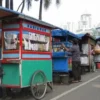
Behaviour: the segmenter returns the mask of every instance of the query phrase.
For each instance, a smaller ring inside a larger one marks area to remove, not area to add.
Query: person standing
[[[78,41],[79,40],[75,39],[73,41],[73,46],[71,48],[67,48],[63,43],[62,46],[66,51],[68,51],[72,53],[72,71],[74,79],[75,80],[71,82],[80,82],[81,80],[81,74],[80,63],[81,65],[80,58],[80,51],[78,43]]]
[[[92,67],[92,71],[95,72],[96,72],[96,69],[95,58],[94,46],[92,44],[91,49],[91,57]]]

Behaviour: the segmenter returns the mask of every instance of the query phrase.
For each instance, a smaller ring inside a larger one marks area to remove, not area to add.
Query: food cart
[[[47,85],[52,86],[49,84],[52,84],[52,65],[51,40],[51,29],[55,28],[56,27],[52,25],[44,22],[16,12],[0,7],[0,15],[1,29],[2,29],[1,33],[0,37],[1,35],[2,45],[1,43],[2,48],[1,53],[2,56],[1,57],[2,66],[4,74],[2,78],[2,86],[6,87],[7,88],[19,88],[19,89],[27,87],[31,87],[31,91],[33,96],[35,99],[39,99],[43,98],[45,94],[47,89]]]
[[[89,73],[90,72],[92,67],[91,68],[92,62],[91,49],[92,46],[95,46],[96,41],[95,38],[88,33],[84,34],[77,34],[78,37],[81,38],[79,44],[80,42],[81,54],[81,61],[82,73],[83,75],[86,71],[86,69]]]
[[[54,77],[54,82],[60,82],[68,84],[69,82],[69,78],[70,80],[69,76],[71,75],[72,69],[72,61],[71,52],[64,51],[61,47],[61,45],[63,42],[66,46],[68,48],[72,47],[72,40],[75,38],[79,39],[76,35],[66,30],[60,29],[56,29],[52,31],[52,41],[53,53],[53,57],[52,55],[53,59],[53,69],[54,75],[53,73]]]

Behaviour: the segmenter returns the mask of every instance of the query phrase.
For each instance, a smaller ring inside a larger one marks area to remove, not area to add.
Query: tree
[[[42,8],[44,2],[44,8],[47,10],[49,7],[51,3],[51,0],[40,0],[40,6],[39,11],[39,20],[42,20]],[[59,5],[60,4],[60,0],[56,0],[56,4]],[[39,1],[39,0],[35,0],[35,1]]]
[[[40,0],[40,1],[39,12],[39,20],[42,20],[42,7],[44,3],[44,8],[47,10],[49,7],[51,3],[51,0]],[[22,1],[17,10],[17,12],[22,5],[21,13],[23,12],[25,5],[25,1],[26,3],[28,10],[31,8],[32,4],[32,2],[33,0],[23,0]],[[56,5],[59,5],[60,4],[60,0],[56,0]],[[39,0],[34,0],[35,1],[39,1]]]
[[[23,3],[21,11],[21,14],[23,12],[25,5],[25,0],[23,0],[22,3]]]
[[[13,10],[13,0],[5,0],[5,7],[9,9]],[[1,0],[1,1],[2,1],[3,0]]]
[[[4,0],[0,0],[0,6],[2,6],[2,1]]]
[[[9,6],[9,0],[5,0],[5,7],[9,9],[10,4]]]
[[[13,10],[13,0],[10,0],[10,9]]]
[[[26,3],[28,10],[29,10],[32,5],[32,0],[22,0],[22,1],[18,7],[17,12],[19,10],[22,5],[21,12],[22,14],[25,7],[25,3]]]

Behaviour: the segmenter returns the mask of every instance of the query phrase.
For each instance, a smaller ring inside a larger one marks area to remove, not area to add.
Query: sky
[[[85,13],[87,13],[91,14],[92,20],[92,26],[96,25],[100,23],[100,0],[61,0],[61,4],[58,6],[55,5],[55,0],[52,0],[51,5],[48,10],[45,10],[43,7],[42,20],[57,26],[62,27],[63,27],[69,22],[73,23],[74,30],[78,29],[77,28],[77,25],[80,19],[80,16]],[[32,6],[30,10],[29,11],[26,9],[27,7],[25,8],[23,13],[30,16],[38,19],[39,7],[39,2],[34,2],[34,0],[33,1]],[[14,10],[16,11],[21,1],[22,0],[14,0]]]

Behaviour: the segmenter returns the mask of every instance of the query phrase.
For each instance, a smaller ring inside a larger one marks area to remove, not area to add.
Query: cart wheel
[[[45,95],[47,88],[47,80],[45,75],[44,72],[39,70],[40,71],[36,71],[33,75],[31,81],[31,86],[30,84],[31,88],[31,91],[34,98],[38,100],[42,99]]]

